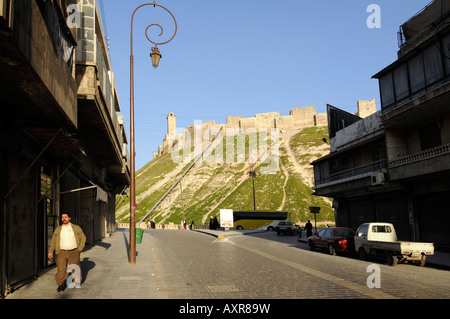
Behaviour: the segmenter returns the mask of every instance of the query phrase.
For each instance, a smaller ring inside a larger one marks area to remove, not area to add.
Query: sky
[[[137,10],[133,25],[133,54],[134,58],[136,170],[150,161],[167,132],[167,114],[172,111],[177,116],[177,128],[184,128],[198,121],[214,121],[218,124],[226,123],[226,116],[233,115],[251,117],[259,113],[278,111],[282,115],[288,115],[291,108],[315,105],[317,113],[325,113],[327,103],[351,113],[357,112],[357,100],[375,100],[379,111],[380,101],[378,81],[372,77],[397,59],[398,46],[397,33],[401,25],[429,4],[432,0],[270,0],[156,0],[158,4],[170,10],[177,22],[176,36],[166,44],[158,45],[162,58],[158,68],[153,69],[149,55],[154,44],[148,41],[145,32],[148,25],[155,23],[162,25],[163,35],[157,25],[148,28],[148,37],[155,42],[165,42],[175,34],[175,24],[170,14],[160,7],[145,6]],[[109,39],[110,56],[127,133],[129,139],[130,103],[130,41],[131,15],[138,6],[147,2],[140,0],[98,0],[105,32]],[[372,11],[371,4],[377,5],[380,11]],[[371,28],[375,22],[380,23]]]

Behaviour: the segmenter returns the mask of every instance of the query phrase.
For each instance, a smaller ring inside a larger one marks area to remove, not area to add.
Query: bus
[[[244,230],[254,230],[258,229],[267,230],[274,230],[278,222],[288,219],[290,213],[286,212],[269,212],[254,211],[248,212],[238,211],[234,211],[233,216],[234,226],[229,229]]]

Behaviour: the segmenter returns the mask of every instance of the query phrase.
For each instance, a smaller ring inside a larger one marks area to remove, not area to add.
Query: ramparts
[[[174,114],[171,111],[168,116],[168,130],[173,130],[171,134],[166,134],[163,141],[163,144],[158,147],[158,151],[153,153],[155,158],[165,153],[171,152],[174,146],[178,143],[183,143],[187,138],[191,138],[191,146],[194,142],[194,130],[201,124],[202,140],[210,140],[218,130],[222,128],[223,136],[242,133],[250,129],[258,130],[262,129],[271,130],[269,129],[290,130],[300,130],[307,127],[324,126],[328,126],[327,113],[316,113],[316,106],[304,106],[290,109],[289,115],[282,115],[278,112],[274,112],[262,113],[246,118],[242,116],[228,116],[226,119],[226,124],[217,124],[213,121],[202,122],[190,125],[184,129],[184,134],[178,134],[173,129],[175,124]],[[375,100],[366,101],[358,100],[358,110],[355,114],[363,118],[376,112]]]

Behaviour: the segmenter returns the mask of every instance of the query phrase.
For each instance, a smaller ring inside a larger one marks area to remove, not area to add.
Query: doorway
[[[54,197],[55,195],[51,171],[41,166],[40,181],[40,190],[38,208],[38,216],[41,221],[40,224],[41,233],[40,258],[42,267],[46,268],[54,263],[54,256],[51,260],[47,258],[51,244],[53,233],[57,225],[57,219],[58,217],[55,212],[54,205]]]

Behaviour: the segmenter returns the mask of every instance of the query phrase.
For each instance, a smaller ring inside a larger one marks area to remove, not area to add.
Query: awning
[[[53,139],[51,143],[48,147],[48,152],[54,156],[60,158],[68,157],[73,155],[80,151],[84,154],[84,151],[79,141],[74,137],[76,135],[65,132],[62,128],[46,127],[27,127],[26,130],[38,143],[44,145]]]

